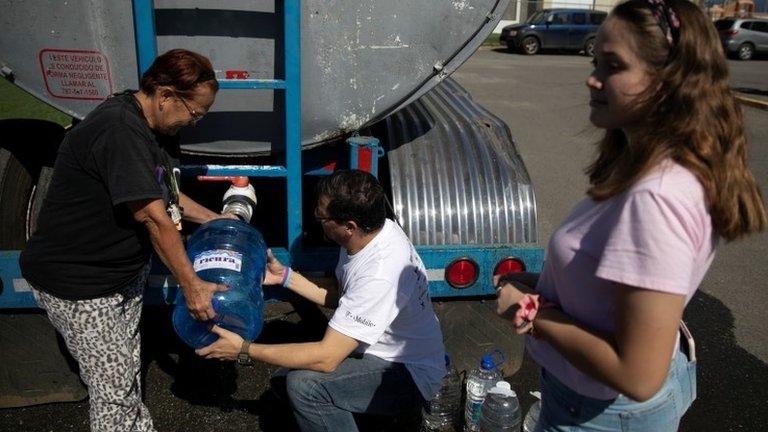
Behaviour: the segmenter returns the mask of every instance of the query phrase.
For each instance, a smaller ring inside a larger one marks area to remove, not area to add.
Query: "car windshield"
[[[715,22],[715,26],[717,30],[727,30],[731,28],[733,26],[734,20],[719,20]]]
[[[543,23],[546,13],[545,11],[537,11],[532,15],[524,22],[527,24],[538,24]]]

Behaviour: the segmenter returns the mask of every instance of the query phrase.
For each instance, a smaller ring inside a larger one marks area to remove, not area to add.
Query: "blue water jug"
[[[263,324],[263,298],[262,285],[266,260],[266,247],[263,237],[255,228],[241,221],[229,219],[217,219],[200,226],[190,238],[187,247],[187,253],[198,276],[205,281],[228,285],[228,291],[215,293],[212,299],[212,304],[217,316],[211,320],[203,322],[195,320],[190,314],[186,306],[183,292],[179,290],[173,315],[173,325],[176,332],[186,344],[196,349],[209,345],[217,340],[219,336],[209,331],[213,324],[234,332],[251,342],[260,334]]]

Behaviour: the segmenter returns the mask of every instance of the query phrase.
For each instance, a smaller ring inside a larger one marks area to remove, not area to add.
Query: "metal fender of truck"
[[[388,159],[395,211],[405,224],[404,228],[415,245],[456,245],[535,244],[538,240],[535,194],[530,178],[508,127],[503,121],[474,101],[469,93],[454,80],[448,78],[416,102],[384,120],[387,132],[382,138],[388,149]]]
[[[405,231],[418,249],[430,272],[432,297],[470,296],[494,294],[490,281],[497,263],[507,257],[518,258],[529,271],[540,271],[543,252],[538,247],[537,219],[535,196],[528,173],[517,151],[512,135],[504,122],[474,101],[469,93],[449,77],[418,100],[372,127],[370,133],[381,138],[387,151],[388,179],[391,185],[394,210]],[[473,259],[480,266],[477,283],[457,289],[445,281],[445,268],[451,261],[465,256]]]
[[[24,1],[0,0],[0,26],[4,30],[0,43],[0,71],[13,82],[45,102],[77,118],[82,118],[111,93],[138,86],[137,45],[132,5],[149,4],[153,11],[157,53],[178,47],[196,50],[212,59],[218,79],[281,79],[283,75],[282,29],[283,1],[259,0],[230,2],[170,0],[114,0]],[[361,1],[303,0],[301,4],[301,125],[303,146],[310,147],[357,130],[382,118],[420,97],[464,62],[487,37],[500,19],[510,0],[429,1],[407,2],[393,0]],[[280,91],[262,89],[243,91],[221,91],[212,110],[196,128],[183,133],[183,150],[193,154],[258,155],[269,153],[273,145],[284,146],[282,108],[285,102]]]
[[[518,370],[523,360],[523,338],[516,336],[512,323],[496,316],[491,279],[500,262],[509,258],[517,259],[527,271],[540,272],[543,261],[543,251],[538,245],[537,219],[535,195],[529,176],[507,125],[472,99],[471,95],[456,82],[449,77],[416,101],[373,126],[368,134],[380,137],[387,151],[388,173],[395,213],[420,254],[427,268],[433,304],[440,320],[447,349],[459,371],[477,367],[480,356],[493,349],[499,348],[508,358],[502,368],[506,377]],[[466,286],[455,287],[448,278],[448,267],[458,260],[467,260],[476,263],[475,280]]]

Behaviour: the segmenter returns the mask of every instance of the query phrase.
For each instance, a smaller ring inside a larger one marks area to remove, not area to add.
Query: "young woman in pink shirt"
[[[587,196],[552,235],[542,275],[527,286],[525,277],[510,275],[493,281],[498,290],[498,314],[515,321],[519,333],[527,333],[527,351],[542,367],[542,408],[537,431],[607,430],[673,432],[696,394],[695,357],[686,329],[681,331],[681,315],[711,264],[719,238],[729,241],[766,228],[766,209],[755,181],[746,164],[746,139],[740,110],[729,89],[728,72],[717,32],[698,6],[684,0],[631,0],[617,6],[603,24],[597,38],[593,71],[586,82],[590,90],[591,123],[607,131],[598,146],[598,155],[587,171],[591,183]]]

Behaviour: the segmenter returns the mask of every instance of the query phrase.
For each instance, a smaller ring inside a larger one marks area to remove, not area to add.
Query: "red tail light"
[[[727,30],[722,33],[726,36],[731,37],[732,37],[738,34],[738,30]]]
[[[516,273],[525,272],[526,268],[524,262],[517,258],[510,257],[502,260],[497,264],[494,270],[494,275],[503,275],[511,273]]]
[[[465,288],[475,283],[479,275],[479,269],[477,264],[472,260],[468,258],[460,258],[452,262],[446,267],[445,274],[445,278],[449,285],[455,288]]]

